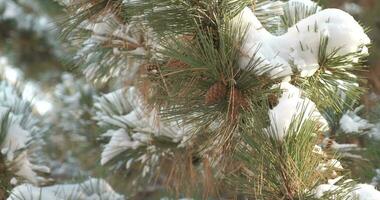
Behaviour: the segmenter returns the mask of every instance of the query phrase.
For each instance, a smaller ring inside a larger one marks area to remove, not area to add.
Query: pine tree
[[[215,0],[193,1],[189,0],[169,1],[113,1],[99,0],[68,3],[69,18],[63,22],[65,29],[62,35],[75,43],[83,45],[74,64],[82,69],[88,79],[99,83],[123,79],[125,84],[122,89],[104,96],[97,103],[99,124],[109,130],[103,135],[110,138],[102,154],[102,164],[109,164],[142,174],[135,179],[167,185],[176,195],[203,198],[228,198],[245,197],[257,199],[310,199],[315,197],[335,199],[353,196],[354,183],[350,181],[339,181],[345,173],[336,157],[324,143],[328,137],[334,137],[334,126],[345,111],[351,107],[347,102],[357,102],[364,90],[359,84],[363,79],[357,72],[365,70],[364,62],[368,54],[369,39],[361,26],[348,14],[336,9],[323,9],[311,1],[291,1],[287,2]],[[323,183],[334,178],[332,189],[324,190]]]
[[[82,67],[87,78],[96,82],[106,82],[113,79],[125,79],[124,88],[99,99],[97,121],[109,130],[103,135],[110,138],[102,154],[102,163],[138,171],[137,180],[154,181],[168,186],[177,195],[204,198],[229,198],[242,196],[261,199],[277,199],[346,198],[353,195],[354,183],[345,181],[339,184],[342,175],[340,162],[335,159],[336,155],[320,148],[325,140],[334,134],[333,125],[339,121],[339,117],[349,106],[346,102],[357,102],[364,89],[358,85],[363,79],[356,73],[364,69],[364,63],[370,42],[363,28],[348,14],[338,10],[321,8],[313,2],[293,1],[288,2],[212,0],[198,1],[111,1],[100,0],[68,3],[68,9],[72,14],[64,23],[65,29],[63,36],[83,45],[75,65]],[[324,192],[323,182],[334,179],[335,185]],[[82,36],[87,31],[91,36]]]
[[[267,200],[346,199],[380,199],[380,192],[371,185],[358,183],[355,179],[366,181],[360,168],[351,167],[346,163],[360,163],[361,157],[370,158],[369,163],[376,167],[379,153],[371,139],[377,137],[377,126],[368,113],[368,120],[360,118],[360,109],[353,110],[360,104],[360,97],[365,93],[363,72],[367,70],[366,62],[371,41],[367,35],[367,29],[362,27],[350,14],[337,9],[324,9],[316,3],[308,0],[273,1],[268,0],[56,0],[64,6],[68,16],[59,21],[62,40],[66,45],[71,68],[83,73],[86,79],[98,88],[103,88],[99,92],[67,74],[62,78],[67,81],[58,86],[55,93],[58,102],[62,102],[58,121],[47,121],[52,124],[60,123],[59,129],[79,135],[94,127],[93,119],[101,132],[99,139],[104,144],[98,163],[117,174],[123,174],[123,179],[130,190],[128,197],[134,199],[144,198],[147,193],[154,193],[156,199],[263,199]],[[105,181],[97,179],[91,179],[75,186],[59,185],[39,188],[35,185],[20,185],[14,188],[9,199],[25,198],[58,199],[124,199],[122,195],[116,194]],[[361,137],[354,133],[369,132],[368,137],[362,139],[370,148],[363,151],[359,149],[360,145],[337,143]],[[94,142],[94,136],[85,140]],[[373,184],[379,180],[373,177]]]

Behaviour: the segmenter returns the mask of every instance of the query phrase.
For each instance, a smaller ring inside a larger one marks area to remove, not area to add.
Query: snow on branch
[[[31,145],[35,140],[35,138],[41,137],[41,131],[37,126],[36,121],[36,117],[32,115],[32,110],[29,102],[21,98],[20,94],[17,93],[16,89],[4,82],[0,82],[0,112],[1,136],[0,141],[1,153],[4,157],[6,166],[13,172],[15,176],[20,177],[21,179],[34,184],[38,184],[47,180],[37,175],[37,172],[47,173],[50,171],[47,167],[34,165],[30,156],[33,152]]]

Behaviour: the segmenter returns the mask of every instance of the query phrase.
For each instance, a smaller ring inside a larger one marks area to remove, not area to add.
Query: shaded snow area
[[[57,185],[46,187],[36,187],[30,184],[23,184],[16,187],[12,190],[10,197],[7,200],[45,200],[121,200],[125,199],[123,195],[116,193],[107,182],[101,179],[94,179],[92,178],[82,183],[76,184],[65,184]]]

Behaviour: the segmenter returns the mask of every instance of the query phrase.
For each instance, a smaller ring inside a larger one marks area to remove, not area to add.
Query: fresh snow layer
[[[317,109],[315,104],[307,98],[302,96],[302,91],[298,88],[294,86],[289,83],[283,82],[280,87],[283,91],[282,95],[277,106],[270,110],[269,111],[269,116],[271,124],[267,130],[270,135],[280,140],[281,140],[288,134],[288,130],[294,120],[299,118],[300,123],[304,123],[307,119],[312,120],[319,122],[321,126],[321,130],[328,128],[328,124],[326,120],[322,116]]]
[[[318,171],[324,172],[329,169],[343,170],[343,165],[342,167],[341,162],[335,159],[331,159],[329,160],[324,163],[320,163],[317,168]]]
[[[353,199],[357,198],[360,200],[380,200],[380,191],[376,190],[374,187],[374,186],[366,184],[357,184],[354,191],[350,194],[353,196]]]
[[[6,153],[8,161],[9,160],[13,160],[15,156],[14,153],[18,150],[25,148],[27,143],[31,141],[31,136],[29,132],[23,129],[19,124],[15,123],[12,123],[8,129],[7,133],[3,142],[1,146],[3,151],[1,152]]]
[[[353,191],[349,192],[347,190],[348,194],[344,197],[344,199],[351,200],[380,200],[380,191],[376,190],[374,186],[373,185],[365,184],[356,184]],[[337,185],[334,184],[339,181],[343,177],[337,177],[339,178],[329,180],[328,183],[320,185],[314,190],[314,193],[317,198],[321,198],[326,192],[332,192],[343,188]],[[347,180],[350,181],[352,180]]]
[[[147,53],[146,48],[148,45],[150,49],[158,48],[159,44],[155,41],[150,28],[141,28],[144,26],[138,22],[133,22],[125,24],[120,22],[117,17],[110,13],[104,13],[98,16],[96,20],[87,20],[81,23],[81,25],[77,28],[92,32],[92,34],[81,43],[74,59],[77,60],[87,66],[83,71],[86,78],[95,81],[102,83],[106,82],[111,78],[117,77],[122,81],[132,81],[137,73],[142,62],[142,60],[136,57],[143,56]],[[98,53],[97,50],[99,45],[103,45],[104,43],[111,44],[112,48],[107,54],[110,59],[100,59],[104,55]],[[99,69],[107,68],[106,72]],[[129,44],[130,49],[124,45]],[[82,12],[79,9],[78,12]],[[142,37],[144,42],[142,43]]]
[[[136,149],[142,144],[139,140],[134,141],[131,139],[124,129],[119,129],[115,131],[111,130],[110,130],[105,134],[111,134],[111,138],[109,143],[105,145],[105,147],[102,153],[101,154],[101,164],[103,165],[107,163],[112,159],[123,152],[129,149]]]
[[[38,184],[44,181],[43,177],[39,177],[36,172],[37,171],[49,172],[48,168],[44,166],[39,166],[32,164],[31,159],[29,155],[31,152],[29,145],[32,141],[32,131],[36,131],[38,128],[34,126],[34,119],[30,118],[30,103],[19,97],[14,88],[8,85],[4,82],[0,82],[0,124],[6,124],[6,127],[1,127],[5,133],[3,139],[0,144],[0,151],[3,157],[8,170],[14,174],[14,175],[23,180],[34,184]],[[14,180],[18,180],[15,177]]]
[[[179,124],[172,123],[168,124],[161,121],[160,120],[156,111],[147,112],[143,102],[136,88],[132,87],[126,90],[122,89],[106,94],[99,98],[95,106],[99,110],[96,114],[96,119],[101,126],[109,126],[113,127],[103,134],[103,137],[111,138],[101,154],[101,164],[103,165],[109,162],[115,157],[128,150],[134,150],[142,146],[149,146],[152,137],[159,136],[163,136],[175,142],[179,143],[185,139],[186,128],[177,126]],[[108,103],[112,101],[112,105]]]
[[[244,26],[248,26],[245,42],[242,47],[242,55],[240,61],[240,68],[246,69],[250,60],[255,56],[264,62],[258,67],[259,73],[265,73],[264,66],[270,65],[275,67],[268,72],[273,77],[286,77],[292,75],[292,66],[294,65],[303,77],[308,77],[313,75],[319,68],[318,59],[318,55],[321,37],[327,37],[329,41],[327,48],[327,53],[333,52],[335,49],[339,48],[337,55],[343,55],[360,51],[366,54],[368,50],[364,45],[370,44],[370,40],[365,33],[363,28],[358,24],[352,16],[345,12],[337,9],[325,9],[300,21],[295,25],[287,30],[288,32],[280,36],[273,35],[265,29],[250,8],[246,7],[236,18],[236,23],[242,22]]]
[[[373,127],[374,126],[367,121],[368,120],[363,119],[356,114],[356,113],[352,111],[347,111],[342,117],[339,122],[340,124],[341,129],[346,133],[357,133],[361,132],[365,130]]]
[[[89,180],[79,184],[67,184],[57,185],[46,187],[37,187],[30,184],[23,184],[16,187],[11,191],[11,196],[6,200],[17,200],[21,199],[26,200],[37,200],[35,199],[44,200],[65,200],[69,199],[82,200],[121,200],[125,199],[123,195],[116,193],[109,184],[105,181],[101,179],[95,179],[93,178]]]

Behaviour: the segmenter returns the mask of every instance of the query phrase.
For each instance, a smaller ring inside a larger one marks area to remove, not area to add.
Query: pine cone
[[[205,103],[206,105],[210,105],[214,104],[218,102],[226,97],[227,89],[225,84],[221,82],[217,82],[211,86],[208,90],[205,97]]]

